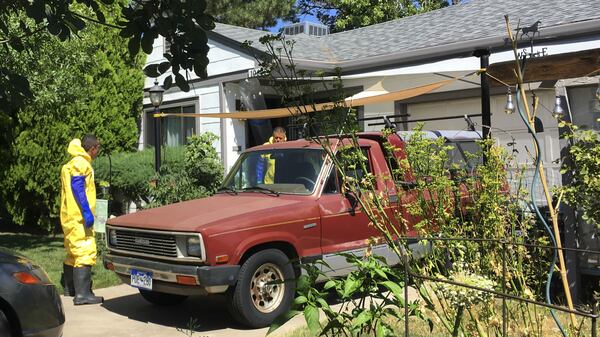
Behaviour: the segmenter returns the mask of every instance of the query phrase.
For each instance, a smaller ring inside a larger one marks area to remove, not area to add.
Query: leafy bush
[[[117,206],[134,202],[138,208],[144,207],[154,207],[208,196],[215,192],[222,180],[224,168],[216,151],[212,144],[219,138],[210,132],[189,137],[187,145],[180,147],[168,147],[164,149],[160,174],[156,175],[154,168],[154,149],[146,149],[142,151],[117,153],[111,156],[112,166],[112,174],[107,156],[98,158],[94,163],[97,184],[109,182],[111,190],[111,198]],[[119,211],[119,207],[112,207],[113,211]]]
[[[583,219],[600,227],[600,136],[597,131],[585,130],[578,130],[575,126],[571,126],[574,132],[569,136],[574,142],[570,147],[567,156],[567,160],[563,165],[560,173],[572,172],[573,181],[568,186],[564,186],[561,190],[564,194],[565,200],[568,204],[581,210]]]
[[[212,144],[219,138],[215,134],[207,132],[196,136],[189,137],[186,147],[185,158],[185,172],[195,183],[206,188],[210,193],[214,193],[220,185],[222,181],[224,168],[218,155]]]
[[[0,118],[1,141],[0,160],[0,208],[5,207],[11,219],[17,224],[47,231],[59,226],[60,168],[69,158],[66,151],[69,141],[75,137],[82,137],[87,133],[93,133],[101,139],[104,149],[118,151],[132,148],[138,140],[138,121],[140,114],[144,76],[141,69],[146,57],[130,57],[124,38],[120,38],[117,31],[101,25],[91,25],[76,38],[62,42],[48,33],[34,34],[24,42],[27,51],[20,52],[4,48],[0,49],[0,57],[5,68],[26,76],[35,95],[35,100],[30,100],[15,114],[15,118]],[[119,6],[106,6],[106,22],[113,23],[119,20]],[[19,28],[19,17],[13,16],[5,23],[13,29]],[[78,6],[77,12],[84,15],[90,14],[90,10]],[[12,125],[13,130],[6,130],[5,125]]]
[[[108,182],[110,186],[111,199],[118,204],[133,202],[140,208],[143,202],[147,203],[151,202],[150,195],[150,182],[155,179],[154,160],[154,149],[151,148],[135,152],[122,152],[111,155],[110,159],[113,165],[109,165],[109,160],[108,156],[103,156],[96,159],[93,163],[96,177],[96,183]],[[184,155],[185,147],[171,147],[165,149],[164,156],[161,169],[164,171],[168,170],[174,172],[183,170]]]
[[[211,133],[205,133],[188,137],[188,143],[185,147],[184,159],[182,168],[175,165],[167,166],[162,170],[160,175],[150,189],[150,194],[151,202],[147,207],[154,207],[208,196],[214,193],[222,181],[224,169],[217,152],[212,144],[219,138]]]

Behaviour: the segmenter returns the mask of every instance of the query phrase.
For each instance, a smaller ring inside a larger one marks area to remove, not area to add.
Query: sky
[[[287,21],[279,20],[276,26],[269,28],[269,31],[273,33],[278,33],[280,28],[291,23],[291,22]],[[314,22],[319,22],[315,16],[311,15],[301,15],[303,16],[299,16],[299,22],[305,22],[303,21]],[[451,0],[447,0],[449,5],[453,2]],[[461,2],[465,3],[469,1],[470,0],[464,0]],[[331,10],[332,13],[335,10]]]

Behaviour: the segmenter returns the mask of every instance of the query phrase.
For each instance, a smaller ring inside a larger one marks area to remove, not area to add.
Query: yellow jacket
[[[96,246],[93,228],[87,228],[85,225],[84,214],[87,211],[78,203],[76,193],[72,187],[72,179],[80,179],[85,181],[85,197],[89,206],[87,217],[91,216],[89,213],[91,210],[92,221],[95,214],[96,194],[93,169],[91,163],[92,160],[88,153],[84,150],[79,139],[73,139],[69,144],[67,152],[72,156],[70,161],[61,168],[61,203],[60,218],[62,227],[64,234],[64,242],[67,253],[65,264],[77,267],[96,264]]]
[[[275,166],[275,159],[272,159],[270,155],[262,155],[264,156],[262,157],[267,159],[267,170],[264,177],[264,183],[267,184],[273,184],[274,182]],[[273,136],[271,136],[268,141],[262,145],[273,144],[274,142]],[[286,140],[285,138],[284,141]]]

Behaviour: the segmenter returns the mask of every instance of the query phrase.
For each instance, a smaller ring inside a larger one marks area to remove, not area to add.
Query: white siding
[[[245,146],[245,126],[243,121],[224,120],[216,118],[205,118],[198,118],[196,125],[199,132],[211,132],[219,136],[219,140],[213,144],[219,154],[228,161],[223,163],[228,171],[240,154],[235,150],[239,144],[243,150]],[[235,110],[235,101],[230,102],[226,101],[226,107],[220,107],[219,85],[202,86],[202,81],[190,84],[191,89],[188,93],[178,90],[166,93],[163,100],[163,106],[173,105],[171,102],[184,100],[198,102],[196,113],[215,113]],[[210,49],[208,56],[210,63],[207,68],[208,77],[214,77],[244,70],[253,69],[255,62],[253,58],[217,42],[209,40]],[[163,46],[164,38],[160,37],[154,41],[154,48],[152,53],[148,55],[146,64],[158,63],[166,61],[163,55],[164,51]],[[142,129],[140,135],[140,150],[145,142],[144,135],[145,124],[142,118]],[[154,78],[145,78],[145,89],[154,85]],[[167,73],[157,79],[161,85],[165,76],[172,75],[172,71]],[[188,80],[195,80],[199,78],[192,71]],[[221,134],[221,123],[225,123],[225,135]],[[150,104],[149,99],[145,97],[144,104]],[[223,148],[227,151],[225,156],[221,153]],[[224,147],[220,143],[224,141]],[[232,139],[221,139],[228,137]]]
[[[248,69],[253,69],[256,61],[251,57],[231,48],[219,43],[209,40],[208,44],[210,48],[208,55],[210,62],[207,68],[208,77],[212,77],[220,75]],[[156,63],[167,61],[163,56],[163,46],[164,38],[160,37],[154,41],[153,52],[147,58],[146,65]],[[154,78],[147,77],[145,81],[145,89],[153,86]],[[199,79],[194,72],[189,72],[189,80]],[[165,76],[173,74],[169,71],[158,79],[161,84]]]
[[[201,88],[199,95],[200,99],[200,113],[220,113],[219,94],[219,86],[212,86],[212,87]],[[220,137],[213,145],[219,154],[221,155],[221,119],[217,118],[210,118],[202,117],[200,120],[200,133],[209,132],[213,133]]]

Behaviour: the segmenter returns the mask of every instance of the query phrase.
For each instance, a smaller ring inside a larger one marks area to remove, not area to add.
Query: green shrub
[[[109,160],[108,156],[103,156],[96,159],[93,164],[94,166],[96,183],[100,185],[104,182],[108,182],[110,186],[110,198],[113,204],[111,210],[119,214],[119,209],[130,202],[134,202],[138,207],[142,207],[142,202],[147,203],[151,203],[150,192],[150,182],[156,179],[154,164],[154,149],[150,148],[141,151],[133,152],[122,152],[113,154],[109,157],[112,165],[109,165]],[[164,156],[161,168],[162,171],[179,171],[183,170],[184,153],[184,147],[170,147],[163,150]]]
[[[150,189],[150,197],[152,201],[147,207],[155,207],[183,201],[205,197],[214,193],[222,181],[224,169],[217,152],[212,144],[219,138],[211,133],[205,133],[188,137],[188,143],[185,148],[183,167],[175,165],[167,166],[161,170],[161,174]]]
[[[118,36],[118,31],[101,25],[90,25],[86,31],[80,33],[77,38],[61,41],[48,33],[35,34],[23,41],[27,51],[17,52],[9,48],[0,48],[0,57],[3,61],[2,68],[27,76],[36,99],[27,101],[12,119],[0,118],[0,140],[2,147],[0,153],[0,208],[5,208],[12,221],[16,224],[39,230],[47,231],[58,228],[60,209],[60,167],[68,161],[67,146],[71,139],[93,133],[101,139],[104,149],[119,151],[130,148],[137,142],[139,117],[142,103],[144,78],[142,67],[145,61],[145,54],[134,58],[129,55],[126,40]],[[120,6],[106,6],[106,22],[116,23],[120,16]],[[5,23],[14,29],[18,27],[20,18],[14,15]],[[85,6],[77,6],[76,13],[89,16],[90,12]],[[119,0],[117,4],[124,4],[126,0]],[[7,130],[6,125],[10,125],[13,129]]]
[[[219,157],[217,152],[212,144],[219,139],[214,133],[205,133],[200,135],[189,137],[188,142],[186,146],[184,168],[187,175],[197,184],[205,187],[210,193],[214,193],[220,185],[222,181],[224,168]]]
[[[596,224],[600,229],[600,135],[597,131],[587,130],[579,130],[575,125],[569,125],[573,131],[567,138],[571,139],[573,143],[568,150],[567,157],[561,169],[561,173],[564,174],[570,171],[572,175],[572,181],[568,186],[564,186],[559,190],[564,193],[564,199],[570,205],[582,211],[582,218],[592,224]],[[562,126],[568,125],[563,122]]]
[[[154,168],[154,149],[147,149],[135,152],[122,152],[111,155],[112,170],[107,156],[97,158],[94,162],[97,185],[110,185],[110,198],[112,202],[111,212],[119,214],[124,206],[133,201],[138,208],[144,207],[154,207],[197,198],[205,197],[214,193],[222,181],[224,168],[216,151],[212,144],[219,138],[210,132],[189,137],[187,146],[163,148],[160,175],[156,175]]]

